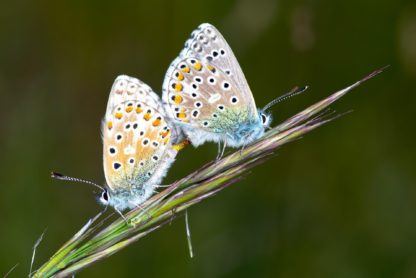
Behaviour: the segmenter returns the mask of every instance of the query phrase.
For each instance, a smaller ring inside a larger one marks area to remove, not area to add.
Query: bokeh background
[[[182,217],[114,256],[83,271],[76,277],[416,277],[416,178],[415,157],[416,5],[415,1],[371,0],[333,1],[329,0],[281,1],[266,0],[210,1],[28,1],[2,1],[0,8],[0,274],[5,274],[15,263],[20,264],[9,277],[22,277],[28,274],[33,244],[46,227],[47,231],[36,257],[35,267],[42,263],[92,216],[102,209],[94,200],[93,189],[88,186],[51,180],[48,173],[53,170],[103,183],[100,120],[104,114],[110,86],[118,73],[137,76],[160,93],[165,70],[179,52],[191,31],[203,22],[211,22],[222,32],[234,51],[244,71],[259,107],[297,85],[310,85],[308,92],[274,107],[275,123],[382,66],[391,65],[387,71],[362,86],[331,107],[340,112],[355,111],[280,149],[277,156],[255,169],[242,181],[190,210],[190,221],[196,258],[189,259]],[[190,147],[181,153],[169,173],[166,184],[180,178],[216,156],[217,146],[209,144],[195,150]]]

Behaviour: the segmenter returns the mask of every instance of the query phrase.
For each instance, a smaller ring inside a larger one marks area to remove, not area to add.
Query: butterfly
[[[63,175],[52,171],[52,178],[86,183],[97,187],[103,191],[98,198],[98,202],[106,206],[111,206],[124,218],[121,211],[138,207],[154,193],[180,150],[189,143],[185,139],[178,143],[176,139],[179,132],[175,125],[169,121],[160,98],[150,87],[138,79],[124,75],[120,75],[115,80],[110,92],[105,115],[102,122],[103,154],[103,165],[106,182],[104,187],[90,181]]]
[[[242,147],[260,138],[270,126],[272,119],[271,114],[265,111],[281,99],[276,99],[263,108],[257,108],[251,91],[244,75],[230,47],[217,29],[210,24],[204,23],[194,30],[179,55],[169,66],[163,84],[163,101],[168,114],[181,129],[184,134],[191,142],[196,147],[207,141],[218,142],[220,153],[220,144],[223,143],[223,152],[226,146],[235,147]]]
[[[150,197],[162,180],[180,148],[181,144],[174,145],[172,141],[175,132],[175,128],[168,120],[161,101],[157,94],[147,85],[138,79],[124,75],[117,77],[112,87],[108,101],[106,112],[102,123],[103,145],[103,161],[105,177],[107,184],[99,199],[102,204],[112,206],[118,210],[136,207]]]

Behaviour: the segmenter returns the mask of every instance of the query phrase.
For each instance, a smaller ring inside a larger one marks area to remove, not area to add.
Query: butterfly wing
[[[109,117],[115,107],[121,103],[131,100],[137,100],[148,103],[152,106],[158,108],[160,105],[160,99],[158,96],[148,85],[136,78],[125,75],[119,75],[115,80],[112,87],[107,104],[107,106],[105,118]]]
[[[195,129],[223,135],[234,132],[243,126],[258,123],[259,119],[254,99],[243,73],[233,53],[225,40],[216,28],[209,24],[202,24],[191,34],[178,58],[173,61],[166,74],[163,86],[163,99],[170,117],[174,118],[181,122],[188,136],[190,132],[195,133]],[[198,138],[190,138],[193,143]]]
[[[166,77],[165,82],[164,101],[168,106],[170,111],[173,111],[172,117],[183,123],[188,124],[196,128],[219,133],[225,132],[229,125],[227,122],[227,118],[238,121],[232,124],[248,120],[252,114],[243,97],[238,91],[236,82],[221,70],[209,64],[195,58],[185,58],[172,65],[173,71],[173,77]]]
[[[150,87],[135,78],[120,75],[115,81],[110,94],[106,113],[102,127],[104,148],[103,150],[104,170],[108,188],[117,193],[140,192],[146,184],[154,185],[159,183],[176,155],[177,151],[173,149],[170,141],[171,137],[171,130],[159,98]]]
[[[251,91],[241,68],[232,50],[222,35],[213,25],[206,23],[200,25],[197,29],[192,32],[190,38],[185,43],[185,47],[181,52],[179,56],[182,57],[195,57],[203,61],[211,63],[216,68],[220,69],[234,80],[238,90],[244,98],[246,102],[246,104],[256,111],[256,105]]]

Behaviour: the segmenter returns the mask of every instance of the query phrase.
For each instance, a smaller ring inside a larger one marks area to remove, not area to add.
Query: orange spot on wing
[[[110,121],[107,123],[107,127],[110,131],[112,129],[113,125],[112,121]]]
[[[152,125],[155,127],[160,125],[161,121],[162,120],[156,119],[157,120],[153,121]]]
[[[143,119],[147,120],[145,121],[151,120],[149,119],[153,116],[149,114],[151,113],[146,113],[145,115],[144,113]]]
[[[177,92],[181,92],[183,88],[183,85],[179,83],[176,83],[175,86],[175,91]]]
[[[149,121],[151,117],[151,114],[150,113],[146,113],[143,117],[146,121]]]
[[[117,112],[116,111],[115,116],[117,119],[121,119],[122,117],[122,113],[121,112]]]
[[[194,64],[194,68],[198,71],[200,71],[202,68],[202,64],[198,62]]]
[[[140,113],[144,110],[142,108],[138,107],[136,109],[136,113]]]
[[[179,72],[178,73],[177,79],[180,81],[184,80],[184,76],[183,73]]]
[[[163,142],[165,146],[169,141],[169,137],[163,140],[165,141]]]
[[[187,66],[181,70],[183,71],[181,72],[189,73],[190,72],[190,68]]]
[[[214,73],[215,72],[215,68],[211,65],[207,65],[207,67],[210,71]]]
[[[182,103],[183,99],[180,95],[175,95],[174,97],[174,101],[177,105],[178,104]]]
[[[132,106],[128,106],[125,110],[128,114],[130,112],[134,109],[133,108]]]
[[[177,117],[181,119],[186,118],[186,113],[180,112],[181,113],[177,113]]]
[[[163,138],[164,138],[169,135],[170,131],[171,130],[166,130],[168,131],[161,132],[160,134],[162,137]]]

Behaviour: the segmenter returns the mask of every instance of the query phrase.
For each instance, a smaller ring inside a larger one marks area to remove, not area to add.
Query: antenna
[[[55,179],[67,181],[78,182],[92,185],[102,190],[102,191],[106,191],[103,187],[95,183],[90,181],[77,178],[64,175],[60,173],[56,172],[51,172],[51,177]]]
[[[303,86],[305,87],[297,87],[293,88],[290,92],[286,93],[281,96],[278,97],[267,104],[262,110],[265,111],[274,105],[285,100],[302,93],[308,89],[308,86]]]

